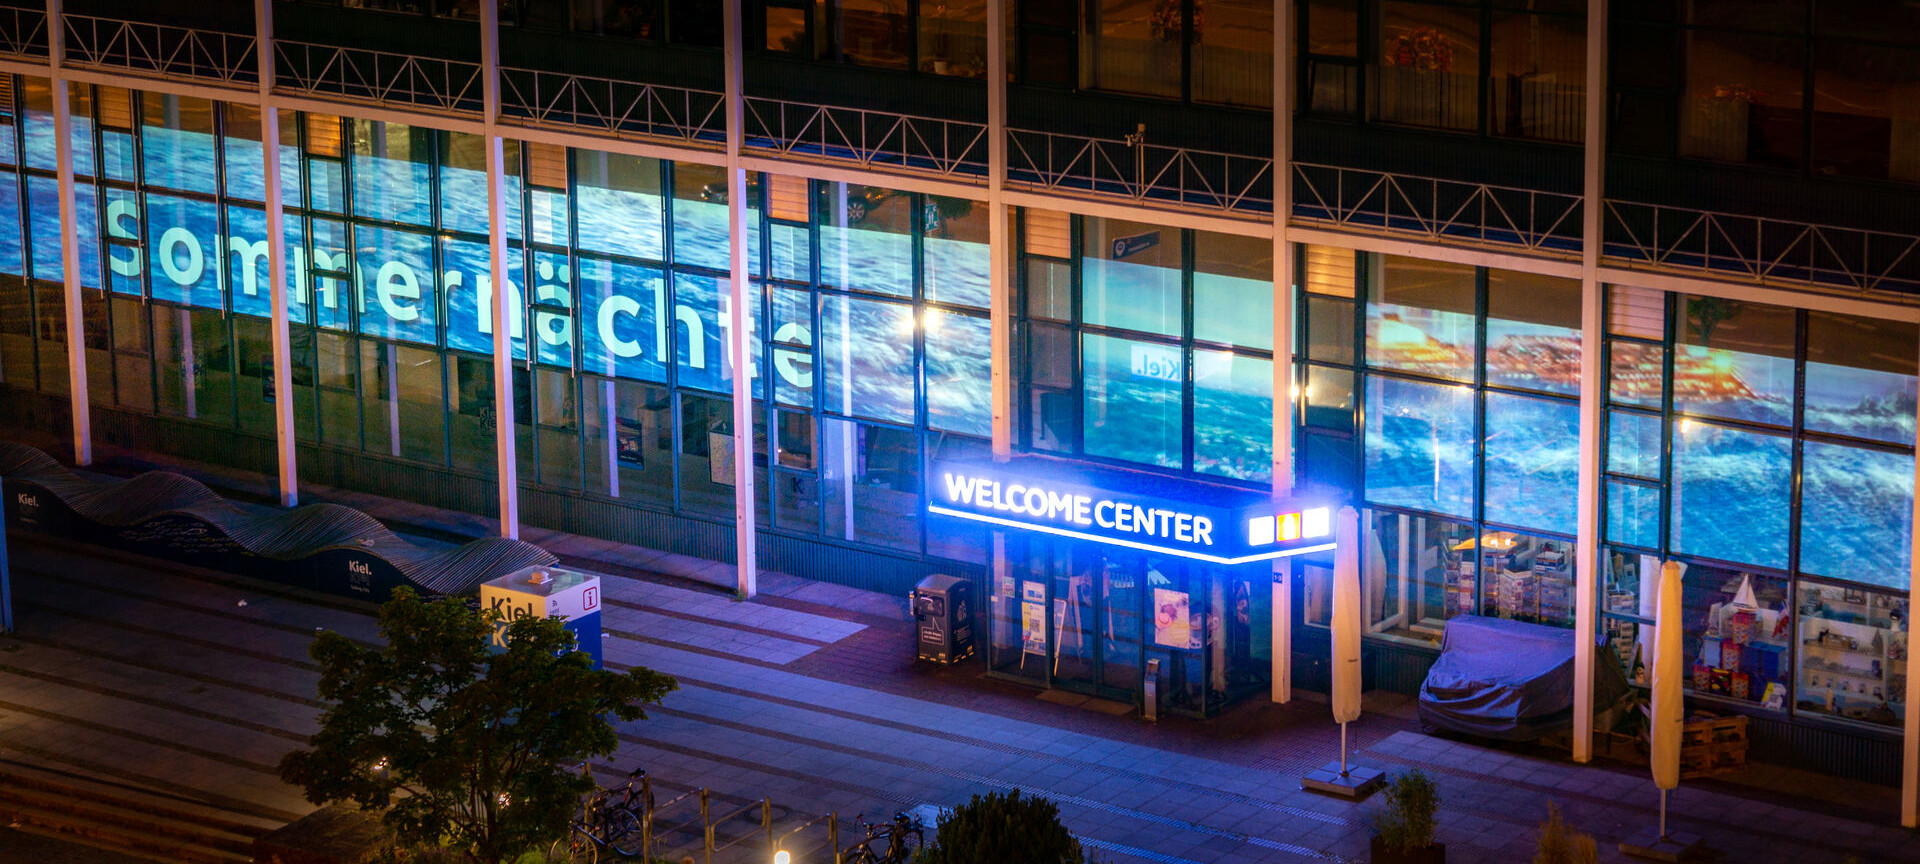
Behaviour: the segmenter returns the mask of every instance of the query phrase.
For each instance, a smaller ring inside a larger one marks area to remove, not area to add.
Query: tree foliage
[[[1056,804],[1039,796],[1022,796],[1018,788],[1006,794],[975,795],[969,802],[955,807],[939,819],[935,838],[924,851],[917,864],[1081,864],[1085,859],[1081,846],[1060,821]]]
[[[594,668],[587,653],[574,651],[574,636],[556,619],[521,618],[506,625],[507,649],[497,653],[489,647],[499,614],[474,610],[458,597],[427,602],[403,588],[381,608],[378,620],[385,645],[370,648],[332,631],[317,637],[309,652],[321,667],[317,694],[325,706],[310,749],[288,753],[278,766],[283,780],[302,789],[314,804],[348,800],[368,808],[389,807],[384,820],[403,843],[445,844],[484,864],[494,864],[563,834],[580,797],[594,787],[591,778],[569,766],[612,753],[618,744],[613,722],[644,719],[643,704],[655,703],[678,686],[670,677],[637,666],[626,674]]]

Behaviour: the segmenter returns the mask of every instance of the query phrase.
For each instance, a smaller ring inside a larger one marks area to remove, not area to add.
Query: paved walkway
[[[717,811],[770,795],[782,825],[825,811],[876,816],[919,804],[952,804],[980,792],[1018,788],[1059,801],[1064,819],[1104,861],[1170,864],[1362,860],[1373,809],[1301,792],[1299,775],[1336,754],[1338,735],[1323,704],[1306,696],[1290,705],[1248,704],[1206,723],[1175,718],[1153,724],[1041,700],[1030,690],[981,678],[977,668],[934,668],[908,659],[911,631],[901,599],[769,574],[760,599],[742,604],[690,579],[650,574],[630,562],[581,558],[582,552],[611,543],[539,537],[571,562],[606,572],[605,653],[613,666],[645,665],[679,678],[682,687],[644,721],[624,727],[620,751],[600,767],[608,779],[642,765],[660,781],[662,801],[699,785],[714,789]],[[44,543],[22,542],[12,556],[20,636],[0,639],[0,758],[37,760],[277,819],[292,819],[313,808],[274,776],[273,764],[314,730],[314,668],[304,651],[318,628],[373,639],[372,606],[253,581]],[[1572,825],[1599,836],[1605,862],[1623,860],[1614,847],[1624,836],[1653,823],[1656,797],[1643,769],[1619,764],[1576,766],[1544,753],[1495,749],[1418,734],[1402,697],[1373,693],[1368,714],[1352,726],[1357,761],[1395,771],[1418,766],[1436,775],[1442,795],[1440,833],[1453,864],[1530,861],[1534,829],[1550,800],[1561,803]],[[1920,836],[1894,824],[1890,790],[1820,781],[1840,803],[1784,795],[1777,788],[1814,789],[1809,778],[1754,769],[1774,790],[1724,781],[1690,782],[1671,799],[1675,826],[1704,835],[1733,862],[1920,861]],[[456,530],[459,525],[409,505],[392,505],[422,530]],[[0,847],[0,861],[55,861],[49,854],[19,855]]]

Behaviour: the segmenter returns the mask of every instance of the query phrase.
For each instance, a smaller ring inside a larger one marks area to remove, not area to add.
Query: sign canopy
[[[1003,463],[983,460],[937,461],[933,464],[928,512],[1010,528],[1024,529],[1227,565],[1238,564],[1334,549],[1332,516],[1337,501],[1302,498],[1277,499],[1257,492],[1134,471],[1086,466],[1038,456],[1023,456]]]

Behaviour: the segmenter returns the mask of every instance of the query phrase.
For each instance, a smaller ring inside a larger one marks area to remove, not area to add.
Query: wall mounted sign
[[[1255,492],[1131,471],[1074,464],[1044,457],[1026,456],[1004,462],[972,461],[934,462],[928,510],[932,513],[1011,528],[1023,529],[1222,564],[1237,564],[1333,549],[1332,501],[1280,500]]]

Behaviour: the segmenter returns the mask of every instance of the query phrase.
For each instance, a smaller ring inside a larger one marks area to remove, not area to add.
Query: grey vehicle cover
[[[1572,728],[1575,634],[1568,629],[1465,614],[1447,622],[1440,654],[1419,691],[1418,715],[1423,728],[1430,732],[1443,730],[1503,740],[1535,740]],[[1617,702],[1629,689],[1610,648],[1600,647],[1596,653],[1595,707],[1599,711]]]

